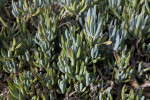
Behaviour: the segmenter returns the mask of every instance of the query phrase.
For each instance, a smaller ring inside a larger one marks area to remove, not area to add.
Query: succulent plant
[[[58,0],[58,3],[60,3],[60,5],[64,6],[65,10],[66,10],[72,15],[74,15],[79,14],[83,12],[87,9],[88,5],[88,3],[91,1],[89,0],[84,1],[86,0]]]
[[[149,26],[147,22],[148,22],[149,16],[148,15],[144,17],[144,12],[142,12],[138,15],[136,15],[135,16],[134,11],[130,17],[130,19],[128,19],[127,24],[128,22],[127,28],[126,28],[128,32],[128,35],[127,35],[129,39],[138,39],[144,36],[147,36],[149,32],[148,27]]]
[[[9,86],[0,86],[0,100],[7,98],[11,100],[24,100],[28,99],[35,100],[59,100],[60,98],[66,100],[72,99],[95,100],[111,100],[115,99],[130,100],[144,100],[150,97],[147,93],[148,88],[150,79],[149,74],[150,70],[149,66],[150,58],[150,31],[149,27],[150,1],[148,0],[73,0],[0,0],[0,68],[0,84],[6,84]],[[10,8],[12,12],[8,12]]]

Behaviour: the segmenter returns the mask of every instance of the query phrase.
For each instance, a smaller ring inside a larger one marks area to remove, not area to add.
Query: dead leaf
[[[145,97],[149,99],[150,97],[150,82],[148,81],[147,81],[139,87],[143,88],[143,94]]]
[[[143,88],[150,87],[150,82],[146,82],[140,86]]]
[[[129,82],[130,85],[137,89],[140,87],[136,79],[135,78],[133,79]]]

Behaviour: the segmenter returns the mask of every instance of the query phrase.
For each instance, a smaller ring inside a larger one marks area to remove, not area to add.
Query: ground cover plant
[[[143,100],[150,99],[150,0],[0,0],[0,100]]]

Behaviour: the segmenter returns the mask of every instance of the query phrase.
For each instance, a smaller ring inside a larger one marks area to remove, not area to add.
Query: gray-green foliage
[[[109,34],[108,32],[109,36],[109,40],[113,42],[112,43],[109,47],[109,49],[116,50],[118,49],[121,43],[125,40],[127,32],[124,30],[125,22],[122,23],[119,29],[117,29],[116,22],[115,20],[113,25],[113,20],[110,24],[109,29]]]
[[[149,31],[147,23],[149,19],[149,16],[148,15],[144,17],[145,13],[143,12],[142,12],[138,15],[136,14],[135,16],[134,11],[129,19],[129,21],[127,21],[128,25],[127,24],[127,29],[129,33],[128,38],[132,39],[136,38],[136,39],[140,38],[144,36],[148,36]],[[132,38],[133,35],[134,38]]]
[[[100,12],[97,16],[96,13],[96,6],[95,4],[94,9],[89,9],[87,13],[87,15],[85,19],[85,31],[84,29],[85,34],[85,38],[90,44],[88,45],[93,46],[97,44],[100,44],[102,40],[102,37],[103,33],[102,35],[103,21],[103,17],[102,19]]]
[[[56,98],[70,99],[72,98],[90,100],[88,99],[97,100],[111,100],[115,99],[130,100],[143,100],[147,97],[144,96],[145,90],[140,85],[138,90],[132,83],[132,79],[142,80],[140,82],[150,81],[149,73],[150,69],[148,66],[150,55],[150,22],[149,18],[150,10],[150,0],[71,0],[12,0],[11,5],[12,12],[9,16],[7,9],[0,9],[0,31],[0,71],[1,69],[3,74],[4,72],[11,76],[11,80],[7,80],[9,87],[9,93],[7,97],[12,100],[24,100],[28,99],[35,100],[56,100]],[[0,3],[0,8],[4,6],[9,5],[9,1],[2,0]],[[1,16],[3,12],[7,12],[8,19],[3,16]],[[0,99],[2,99],[4,95],[0,93]],[[140,78],[145,78],[145,81],[144,81]],[[135,88],[126,88],[132,86]],[[116,95],[120,96],[115,97]]]

